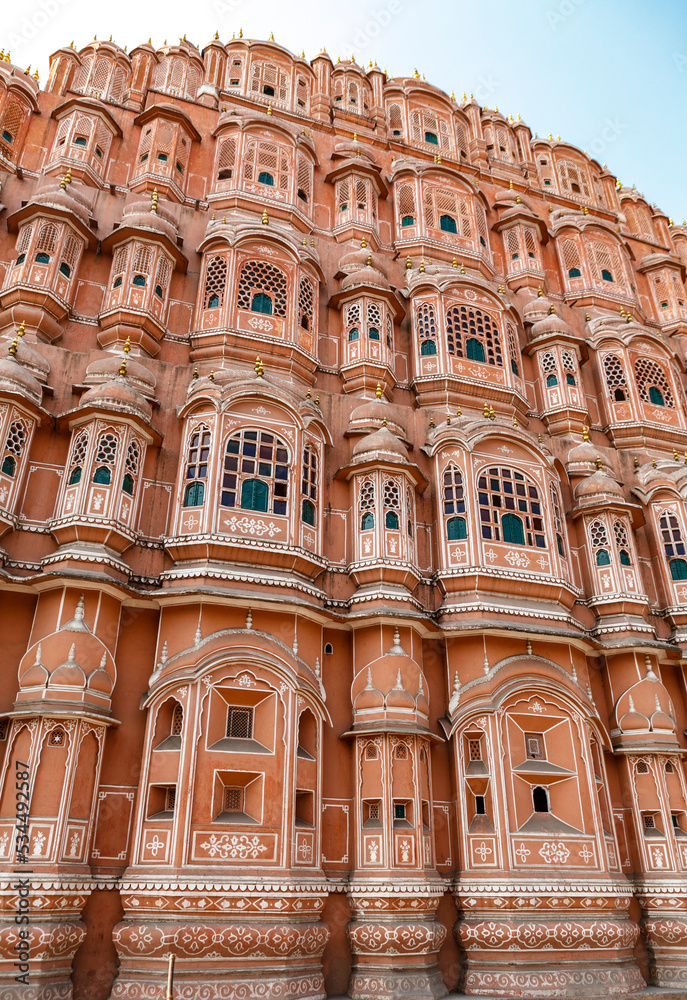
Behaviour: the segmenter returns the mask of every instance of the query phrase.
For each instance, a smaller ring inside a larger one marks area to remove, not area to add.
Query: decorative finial
[[[542,297],[543,295],[543,291],[541,286],[538,287],[537,297]]]
[[[589,429],[587,425],[583,426],[583,440],[584,442],[588,442],[590,440]]]
[[[597,454],[596,459],[596,466],[599,471],[603,468],[603,465],[601,457]]]
[[[9,347],[9,355],[15,356],[17,352],[17,348],[18,340],[16,336]]]
[[[258,355],[255,362],[254,369],[258,378],[263,378],[264,372],[264,366],[259,355]]]
[[[424,259],[421,259],[420,267],[419,269],[420,273],[425,273],[425,266]]]
[[[406,269],[408,270],[412,269],[412,262],[410,256],[407,256],[406,263]]]
[[[268,225],[269,221],[267,212],[266,207],[263,211],[262,216],[262,224],[264,225]]]
[[[489,417],[489,405],[485,400],[483,410],[483,417],[486,419],[490,418]]]
[[[214,382],[214,370],[211,370],[209,377],[209,380]]]
[[[25,332],[26,323],[25,320],[22,320],[20,325],[17,331],[17,336],[20,338],[24,336]]]
[[[199,375],[198,370],[198,366],[196,365],[194,369],[193,378],[194,380],[198,379]]]
[[[460,273],[463,275],[467,274],[466,273],[466,269],[464,263],[461,263],[460,269]]]
[[[272,108],[271,104],[268,105],[267,114],[268,116],[272,116]]]
[[[268,41],[274,41],[274,36],[273,32],[270,32],[268,39]]]
[[[383,392],[382,387],[380,382],[378,382],[377,385],[375,393],[377,399],[381,399]]]
[[[452,263],[452,267],[455,269],[457,269],[458,265],[457,266],[457,261],[456,257],[453,257]]]
[[[367,248],[367,244],[364,235],[361,241],[361,248],[363,249]]]
[[[119,375],[122,377],[126,377],[127,371],[127,360],[126,355],[122,361],[119,371]]]

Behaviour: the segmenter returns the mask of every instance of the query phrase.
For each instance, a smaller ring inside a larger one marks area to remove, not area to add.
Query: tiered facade
[[[0,846],[0,996],[5,1000],[163,997],[170,953],[176,957],[174,995],[187,1000],[440,998],[450,990],[510,997],[620,997],[652,985],[687,990],[687,806],[685,776],[687,605],[687,233],[580,150],[413,76],[391,79],[376,66],[294,56],[276,43],[238,39],[123,49],[110,41],[55,52],[46,89],[6,57],[0,64],[0,507],[2,616]],[[28,985],[16,982],[22,871],[29,882]],[[27,857],[16,856],[17,777],[28,772]]]

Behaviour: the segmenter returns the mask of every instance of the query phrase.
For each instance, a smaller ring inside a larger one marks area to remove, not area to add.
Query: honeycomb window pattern
[[[544,549],[546,542],[539,491],[521,472],[502,467],[491,467],[478,477],[478,502],[480,511],[481,533],[484,540],[509,542]]]
[[[227,442],[225,453],[220,502],[222,507],[263,510],[278,515],[286,515],[287,511],[289,469],[289,457],[287,448],[281,440],[267,431],[244,429],[231,437]],[[256,481],[263,486],[253,488]]]
[[[645,402],[665,406],[669,408],[675,408],[674,398],[667,375],[661,365],[651,359],[645,358],[636,359],[634,366],[636,382],[641,399]]]
[[[603,361],[603,365],[606,383],[611,399],[615,402],[621,402],[627,400],[627,385],[624,368],[618,356],[614,354],[607,354]]]
[[[99,442],[95,462],[112,465],[115,463],[118,444],[118,440],[116,436],[110,433],[101,436]]]
[[[482,310],[464,305],[455,305],[448,309],[446,318],[447,346],[449,354],[461,358],[465,357],[469,359],[503,367],[503,360],[498,328],[490,316]]]
[[[287,277],[280,269],[265,261],[247,261],[241,269],[238,287],[238,309],[251,310],[254,296],[261,294],[269,296],[272,301],[272,314],[279,317],[286,317],[287,297]]]

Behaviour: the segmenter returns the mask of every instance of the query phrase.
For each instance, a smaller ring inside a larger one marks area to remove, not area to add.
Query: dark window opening
[[[533,789],[532,797],[533,801],[534,811],[540,813],[547,813],[550,811],[549,804],[548,795],[545,789],[540,786],[538,786]]]

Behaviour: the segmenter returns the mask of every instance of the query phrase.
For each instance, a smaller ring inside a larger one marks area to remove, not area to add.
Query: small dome
[[[381,398],[367,401],[355,408],[349,417],[348,432],[356,431],[360,433],[373,431],[382,426],[385,419],[387,420],[387,425],[396,436],[406,436],[406,429],[397,418],[396,408],[391,406],[382,396]]]
[[[50,679],[50,686],[72,687],[81,689],[86,686],[86,678],[82,669],[75,659],[75,643],[73,643],[70,648],[67,659],[52,672]]]
[[[551,300],[543,294],[540,288],[539,294],[529,301],[523,308],[523,314],[524,322],[533,324],[549,315],[552,304]]]
[[[612,479],[603,470],[599,470],[579,484],[575,489],[574,494],[577,499],[599,495],[610,494],[623,498],[622,486]]]
[[[125,377],[119,376],[118,377],[88,390],[80,399],[80,408],[87,406],[103,407],[107,409],[113,409],[124,412],[133,410],[148,421],[152,415],[152,406],[134,386],[128,383]]]
[[[17,341],[16,348],[15,360],[32,374],[40,383],[45,384],[51,369],[49,362],[31,343],[27,342],[25,336],[17,336],[14,332],[3,338],[2,347],[3,351],[10,346],[16,336]]]
[[[401,670],[399,667],[395,685],[388,693],[385,700],[387,709],[403,709],[413,711],[415,710],[415,700],[403,686]]]
[[[14,359],[10,354],[0,359],[0,389],[4,386],[10,391],[18,392],[29,397],[35,402],[40,403],[42,399],[42,392],[40,384],[34,375]]]
[[[535,340],[549,336],[560,334],[571,336],[572,332],[568,323],[555,313],[550,312],[547,316],[534,322],[531,332],[531,339]]]
[[[67,211],[76,217],[88,228],[92,209],[91,203],[87,199],[77,181],[72,181],[61,188],[61,181],[55,182],[51,181],[37,191],[28,202],[29,206],[49,207],[63,211]]]
[[[633,732],[648,732],[650,729],[650,721],[646,716],[634,710],[629,710],[619,721],[619,727],[622,733]]]
[[[405,446],[387,427],[383,427],[369,434],[358,442],[353,449],[353,456],[356,457],[375,452],[399,457],[408,462],[409,456]]]
[[[365,266],[348,274],[343,280],[341,284],[342,291],[363,285],[377,287],[386,290],[390,288],[389,282],[382,272],[371,266]]]
[[[584,441],[569,450],[566,462],[566,466],[592,466],[596,467],[596,460],[598,453],[597,448],[589,441]]]
[[[110,382],[117,379],[122,362],[125,355],[127,365],[126,378],[133,386],[145,395],[150,397],[154,396],[156,384],[156,378],[144,365],[129,355],[115,354],[109,354],[99,357],[87,366],[84,382],[90,386],[95,386],[105,382]]]
[[[103,655],[100,666],[89,674],[87,685],[89,689],[103,694],[108,696],[111,694],[113,686],[113,680],[106,668],[106,656]]]

